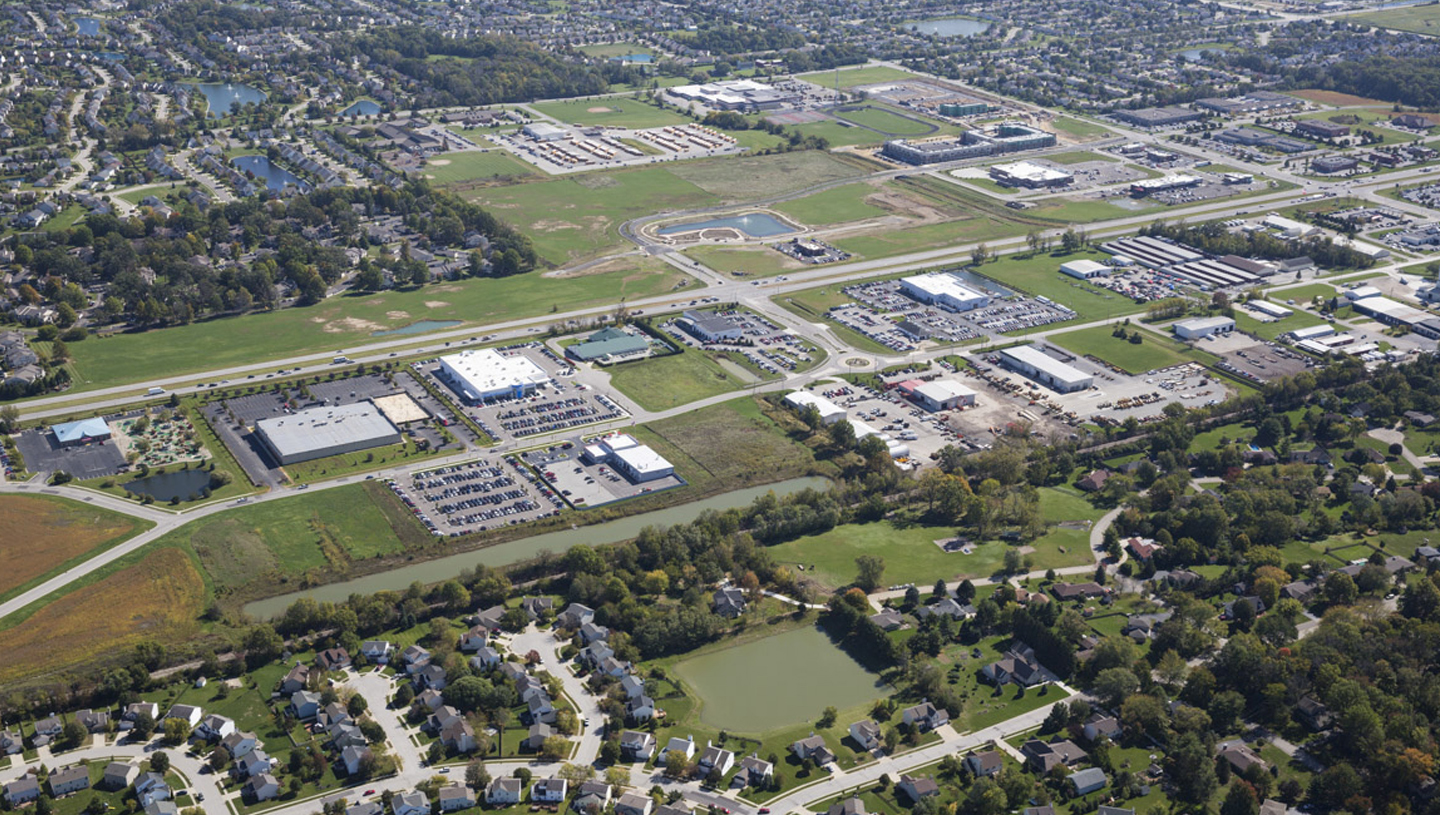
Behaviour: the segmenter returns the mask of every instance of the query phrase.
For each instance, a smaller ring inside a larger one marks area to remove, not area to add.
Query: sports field
[[[425,176],[442,185],[482,179],[518,177],[536,174],[536,170],[503,150],[487,150],[453,153],[429,160],[424,170]]]
[[[777,204],[773,208],[808,226],[817,227],[863,220],[887,215],[889,211],[869,203],[865,199],[876,192],[875,188],[865,183],[855,183],[833,188],[801,198]]]
[[[937,131],[939,126],[914,119],[876,105],[866,105],[853,110],[837,110],[832,113],[836,118],[862,125],[892,137],[923,136]]]
[[[691,120],[675,112],[661,109],[638,99],[627,97],[615,97],[594,99],[538,102],[529,106],[536,111],[566,124],[589,126],[613,126],[639,129],[683,124]]]
[[[1138,345],[1112,335],[1113,328],[1109,326],[1098,326],[1049,336],[1049,340],[1059,346],[1078,354],[1094,356],[1133,374],[1137,374],[1190,361],[1188,355],[1172,347],[1170,342],[1147,332],[1143,332],[1143,341]]]
[[[916,78],[915,74],[885,66],[871,66],[858,68],[823,71],[802,75],[805,80],[827,87],[835,87],[838,75],[839,87],[846,88],[891,81]]]
[[[57,497],[9,494],[0,496],[0,598],[9,597],[48,576],[59,572],[150,527],[149,523],[129,516]]]
[[[469,323],[540,315],[615,300],[622,296],[633,299],[665,293],[687,278],[669,266],[640,260],[634,265],[603,273],[563,278],[543,277],[538,271],[508,278],[470,279],[409,290],[335,297],[311,307],[295,308],[100,338],[70,344],[77,389],[89,390],[270,359],[371,340],[372,332],[405,326],[419,319],[458,320]]]
[[[37,676],[88,660],[104,652],[120,654],[130,651],[139,641],[185,642],[200,632],[197,619],[205,604],[206,585],[190,556],[176,546],[150,548],[144,557],[91,583],[84,584],[41,607],[22,620],[0,632],[0,651],[7,655],[0,663],[0,683]]]
[[[868,129],[831,119],[823,120],[788,126],[787,129],[798,132],[806,136],[816,136],[826,139],[831,147],[863,145],[880,145],[887,137]]]

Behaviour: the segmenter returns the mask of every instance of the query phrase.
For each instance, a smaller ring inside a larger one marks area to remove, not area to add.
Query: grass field
[[[754,247],[700,246],[683,251],[685,255],[716,271],[727,275],[737,272],[747,275],[766,276],[807,267],[803,264],[768,247]]]
[[[763,412],[755,398],[744,397],[682,415],[654,422],[639,429],[647,438],[643,439],[674,464],[694,487],[704,490],[716,482],[727,484],[762,483],[816,472],[814,459],[808,448],[786,436],[781,428]]]
[[[816,136],[825,138],[831,147],[863,145],[877,145],[886,140],[885,136],[862,127],[850,125],[833,119],[826,119],[818,121],[786,126],[791,130],[798,132],[805,136]]]
[[[1350,106],[1381,106],[1390,104],[1383,100],[1353,95],[1334,91],[1318,89],[1302,89],[1304,90],[1289,91],[1287,94],[1321,104],[1341,107]]]
[[[677,163],[668,168],[674,175],[727,202],[744,202],[776,196],[832,181],[867,175],[867,170],[822,151],[810,150],[764,156],[746,156]]]
[[[605,44],[599,44],[580,46],[576,49],[590,56],[598,58],[605,58],[617,56],[626,56],[634,54],[655,54],[653,50],[646,46],[633,43],[609,43]]]
[[[621,364],[610,368],[611,385],[647,410],[660,411],[726,392],[738,390],[749,384],[724,368],[705,352],[688,349],[681,353]]]
[[[601,273],[562,278],[542,277],[538,272],[514,277],[472,279],[402,291],[334,297],[312,307],[287,309],[104,338],[93,338],[71,344],[77,391],[146,381],[161,375],[170,376],[303,353],[317,348],[334,348],[370,338],[373,331],[401,327],[421,318],[475,323],[562,311],[625,297],[633,299],[669,292],[689,278],[665,264],[642,260],[642,265]]]
[[[1095,356],[1133,374],[1137,374],[1190,361],[1186,354],[1172,347],[1152,334],[1145,333],[1143,343],[1137,344],[1112,336],[1112,326],[1098,326],[1049,336],[1050,342],[1078,354]]]
[[[563,123],[584,126],[613,126],[639,129],[674,125],[687,123],[690,119],[672,111],[664,110],[635,98],[615,97],[613,98],[538,102],[529,106],[536,111],[556,119]]]
[[[19,623],[0,632],[0,647],[7,656],[0,664],[0,683],[59,670],[105,652],[126,652],[143,639],[165,642],[186,640],[199,632],[197,618],[205,603],[205,583],[190,556],[178,547],[165,546],[153,549],[139,561],[49,602]]]
[[[1120,163],[1117,159],[1097,153],[1086,151],[1073,151],[1063,153],[1047,155],[1043,157],[1048,161],[1064,165],[1071,165],[1094,161],[1104,161],[1110,163]]]
[[[1336,287],[1321,283],[1312,283],[1306,285],[1272,291],[1269,299],[1281,305],[1286,305],[1286,301],[1293,299],[1298,304],[1307,304],[1316,296],[1329,300],[1337,295]]]
[[[148,522],[110,511],[56,497],[16,495],[0,495],[0,560],[0,598],[8,598],[49,576],[123,541],[151,526]]]
[[[377,505],[366,485],[351,485],[237,508],[187,525],[164,536],[160,541],[192,546],[208,575],[220,589],[241,589],[299,578],[346,574],[353,561],[397,553],[406,549],[406,542],[420,533],[413,520],[398,530]]]
[[[1078,139],[1086,141],[1104,137],[1111,132],[1097,124],[1071,117],[1059,116],[1051,123],[1055,130],[1069,135]]]
[[[1145,307],[1123,296],[1058,272],[1061,263],[1079,259],[1101,260],[1105,255],[1095,250],[1082,250],[1069,254],[1041,254],[1033,257],[1007,256],[979,268],[977,272],[1006,286],[1015,288],[1033,296],[1045,296],[1076,311],[1078,320],[1082,322],[1111,318],[1141,312]]]
[[[1360,14],[1352,18],[1357,22],[1383,28],[1432,35],[1440,34],[1440,5],[1429,3]]]
[[[866,198],[875,192],[875,188],[866,183],[856,183],[837,187],[773,206],[777,210],[807,225],[817,227],[863,220],[887,215],[889,211],[866,202]]]
[[[871,66],[835,71],[822,71],[804,75],[803,78],[826,87],[835,87],[837,74],[840,88],[847,88],[905,79],[914,79],[916,75],[905,71],[884,66]]]
[[[865,553],[881,556],[886,564],[883,581],[887,585],[910,582],[928,586],[940,577],[949,580],[990,576],[1001,567],[1007,545],[997,541],[978,543],[970,555],[945,552],[933,542],[956,535],[954,526],[929,526],[885,521],[841,526],[820,535],[808,536],[774,546],[768,549],[777,563],[805,565],[805,574],[832,589],[851,583],[857,575],[855,558]],[[1033,542],[1034,569],[1058,568],[1090,562],[1087,530],[1056,527]],[[1100,514],[1075,494],[1045,487],[1039,491],[1042,516],[1049,522],[1094,520]]]
[[[501,149],[469,152],[449,153],[443,158],[429,160],[424,171],[426,176],[440,184],[449,184],[480,179],[519,177],[536,174],[534,169]]]
[[[1324,323],[1323,319],[1307,312],[1295,311],[1289,316],[1279,320],[1264,322],[1237,310],[1235,316],[1237,327],[1244,332],[1266,340],[1273,340],[1280,335],[1294,330]]]
[[[832,113],[836,118],[867,127],[893,137],[910,137],[927,135],[938,131],[938,125],[930,124],[904,116],[882,107],[871,105],[866,105],[854,110],[846,111],[837,110]]]

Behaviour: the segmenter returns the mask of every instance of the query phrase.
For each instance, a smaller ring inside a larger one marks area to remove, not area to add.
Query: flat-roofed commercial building
[[[400,431],[369,401],[349,405],[317,407],[281,417],[260,420],[255,426],[256,435],[279,464],[285,465],[392,444],[399,444],[402,440]]]
[[[1074,180],[1074,174],[1069,172],[1028,161],[1021,161],[994,165],[988,169],[991,179],[1005,186],[1031,188],[1044,188],[1070,185]]]
[[[822,423],[826,425],[832,424],[847,417],[847,411],[826,397],[813,394],[806,391],[796,391],[785,396],[784,402],[798,412],[802,412],[809,407],[815,407],[819,413]]]
[[[1065,262],[1060,265],[1060,271],[1065,274],[1080,279],[1089,279],[1108,276],[1110,272],[1110,267],[1096,261],[1084,259]]]
[[[640,443],[630,434],[615,433],[596,440],[584,448],[582,460],[592,463],[607,463],[623,474],[633,482],[641,483],[659,479],[675,474],[673,465],[650,447]]]
[[[1000,350],[999,355],[1002,363],[1024,376],[1061,393],[1066,393],[1090,387],[1093,382],[1093,377],[1066,363],[1052,357],[1036,346],[1019,346]]]
[[[938,306],[949,311],[960,312],[988,306],[991,299],[989,295],[966,286],[954,275],[942,272],[906,277],[901,279],[901,291],[906,295],[922,303]]]
[[[1195,318],[1178,321],[1171,328],[1178,337],[1188,340],[1194,340],[1217,334],[1232,332],[1235,328],[1236,324],[1232,318],[1217,316]]]
[[[901,388],[923,407],[931,411],[941,411],[974,405],[976,400],[976,391],[954,380],[935,380],[929,382],[919,383],[905,387],[911,383],[902,383]]]
[[[553,380],[537,363],[520,353],[505,355],[494,349],[477,349],[440,357],[440,377],[450,384],[466,402],[473,404],[500,397],[518,398]]]

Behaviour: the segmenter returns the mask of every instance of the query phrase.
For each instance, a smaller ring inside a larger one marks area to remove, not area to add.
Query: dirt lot
[[[138,532],[138,522],[125,516],[66,501],[35,496],[8,495],[0,497],[0,550],[0,594],[13,589],[101,545]],[[34,541],[45,541],[45,546],[27,545]]]

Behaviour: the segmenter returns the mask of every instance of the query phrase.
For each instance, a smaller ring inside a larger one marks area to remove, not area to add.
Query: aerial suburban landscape
[[[994,0],[658,2],[651,0],[0,0],[0,809],[47,815],[1092,815],[1440,815],[1440,173],[1440,3],[1379,0]]]

